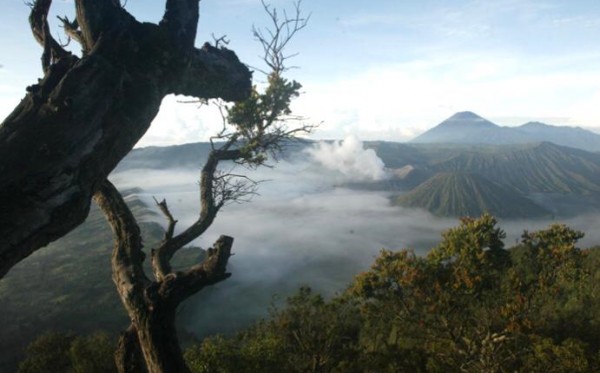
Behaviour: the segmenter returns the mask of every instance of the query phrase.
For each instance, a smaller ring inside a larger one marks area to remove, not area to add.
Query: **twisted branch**
[[[47,20],[48,14],[53,0],[37,0],[28,4],[31,8],[31,12],[29,18],[30,27],[34,37],[38,43],[42,46],[44,50],[41,58],[43,71],[47,72],[50,66],[58,60],[62,58],[71,55],[54,39],[49,30],[49,26]]]
[[[199,218],[188,228],[179,234],[168,239],[163,240],[158,248],[152,250],[152,267],[157,281],[161,281],[173,272],[170,261],[175,253],[201,235],[208,229],[215,219],[217,214],[224,204],[222,200],[216,201],[214,192],[215,178],[219,162],[238,159],[243,154],[238,150],[212,150],[201,172],[200,193],[200,197],[201,205]]]
[[[61,22],[64,30],[69,40],[74,40],[80,44],[84,53],[88,53],[92,46],[87,45],[79,26],[77,19],[70,21],[67,16],[62,17],[58,16],[57,17]]]
[[[110,181],[105,180],[94,195],[94,200],[104,214],[113,231],[115,245],[112,256],[113,280],[117,286],[124,304],[128,309],[133,301],[140,308],[145,302],[143,295],[139,290],[148,286],[151,282],[145,275],[142,264],[145,256],[139,227],[133,215],[115,186]]]
[[[160,202],[153,197],[154,200],[156,204],[159,208],[168,221],[168,227],[165,233],[164,240],[169,240],[173,237],[174,231],[175,226],[178,221],[174,219],[168,207],[166,200],[164,199]]]

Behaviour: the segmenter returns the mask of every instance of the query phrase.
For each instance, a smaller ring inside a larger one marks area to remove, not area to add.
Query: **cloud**
[[[234,252],[229,268],[233,277],[215,287],[208,289],[186,304],[185,312],[190,331],[200,334],[232,330],[265,315],[274,293],[285,297],[303,284],[329,295],[342,290],[356,274],[367,269],[381,248],[413,247],[421,251],[434,244],[440,231],[452,225],[455,220],[435,218],[423,211],[407,210],[391,206],[387,194],[383,193],[352,190],[338,186],[340,178],[310,157],[301,154],[291,160],[278,163],[275,168],[249,171],[248,175],[257,180],[269,180],[260,185],[259,194],[251,203],[228,206],[220,212],[211,228],[193,244],[208,248],[222,233],[235,237]],[[140,198],[150,206],[154,205],[152,198],[166,199],[178,223],[178,229],[183,229],[198,217],[198,169],[156,170],[128,170],[112,175],[111,180],[120,188],[136,186],[143,188]],[[161,214],[149,217],[164,225]],[[362,147],[348,143],[347,147],[362,151]],[[212,322],[218,317],[221,323]]]
[[[141,147],[153,145],[162,146],[203,141],[208,141],[211,137],[218,133],[222,126],[222,120],[216,108],[209,105],[202,106],[192,97],[169,95],[164,98],[161,104],[160,110],[146,134],[140,140],[136,146]]]
[[[563,117],[570,118],[579,125],[594,126],[600,122],[600,113],[593,108],[596,101],[597,88],[600,84],[600,72],[596,67],[588,66],[589,57],[577,57],[578,70],[565,66],[563,60],[559,59],[552,63],[543,58],[523,60],[516,54],[504,54],[491,56],[483,54],[442,55],[433,59],[376,66],[350,77],[332,82],[305,82],[306,95],[300,97],[295,110],[324,122],[315,135],[324,138],[340,138],[353,132],[365,140],[406,141],[416,134],[434,126],[457,111],[472,110],[485,117],[512,117],[517,116],[533,118]]]

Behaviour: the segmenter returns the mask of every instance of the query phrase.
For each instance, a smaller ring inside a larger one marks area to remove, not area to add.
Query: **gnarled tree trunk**
[[[122,334],[116,355],[116,361],[120,373],[137,373],[142,371],[144,364],[148,373],[189,373],[179,344],[175,324],[176,309],[180,303],[205,287],[224,280],[230,276],[226,269],[234,238],[222,235],[208,251],[203,261],[184,272],[176,272],[164,265],[159,270],[158,263],[166,259],[167,255],[163,253],[165,244],[173,239],[173,230],[169,229],[161,246],[153,252],[153,267],[156,279],[152,281],[145,275],[142,264],[145,256],[139,229],[135,219],[118,191],[109,181],[105,181],[93,197],[105,215],[113,231],[115,244],[112,256],[113,279],[122,301],[131,319],[131,325],[127,331]],[[171,246],[172,250],[168,256],[169,259],[178,250],[198,235],[184,237],[179,234],[176,246]],[[170,216],[170,229],[176,223]],[[167,213],[166,202],[162,201],[162,206]]]
[[[280,75],[285,70],[283,48],[294,34],[305,26],[307,19],[301,19],[298,5],[296,5],[296,18],[279,20],[276,12],[263,3],[274,24],[275,30],[269,32],[273,39],[269,41],[256,32],[267,56],[265,61],[273,70],[268,79],[270,84],[263,95],[254,90],[248,99],[227,110],[228,117],[223,117],[224,129],[216,136],[224,141],[216,147],[214,143],[200,174],[200,208],[197,220],[179,233],[175,234],[176,221],[169,210],[165,200],[156,203],[167,219],[168,225],[163,240],[151,252],[152,280],[146,276],[142,265],[145,255],[143,251],[139,228],[131,212],[114,186],[107,179],[102,183],[93,198],[106,217],[113,231],[115,244],[112,257],[113,280],[131,320],[131,327],[121,336],[116,359],[120,373],[130,373],[143,371],[141,360],[145,361],[145,367],[149,373],[188,373],[178,342],[175,326],[175,314],[179,304],[205,287],[224,280],[231,275],[225,271],[231,252],[233,238],[222,235],[206,253],[204,260],[185,271],[174,271],[170,262],[174,254],[201,235],[211,226],[217,214],[227,203],[243,201],[255,191],[256,182],[244,176],[219,170],[219,162],[234,162],[257,167],[265,163],[268,154],[274,154],[295,134],[309,131],[313,126],[303,125],[289,129],[284,123],[291,118],[290,101],[297,96],[300,84],[288,81]]]
[[[32,6],[30,21],[34,36],[44,48],[42,59],[45,77],[28,88],[26,96],[0,126],[0,264],[0,279],[14,265],[38,249],[63,236],[82,222],[88,214],[91,197],[108,175],[144,134],[158,111],[162,98],[171,93],[206,98],[220,97],[227,100],[239,100],[248,96],[251,88],[251,73],[231,51],[205,45],[200,49],[194,48],[198,14],[198,0],[167,0],[163,20],[158,24],[140,23],[122,8],[118,0],[75,0],[77,18],[74,22],[63,19],[66,31],[82,45],[83,55],[79,58],[65,51],[50,35],[47,20],[51,0],[36,0]]]

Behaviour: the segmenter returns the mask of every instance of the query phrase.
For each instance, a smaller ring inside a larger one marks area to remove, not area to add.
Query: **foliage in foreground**
[[[416,256],[411,250],[382,251],[370,270],[358,276],[343,294],[329,301],[305,287],[288,299],[286,308],[272,310],[271,317],[231,337],[216,336],[188,349],[184,357],[193,373],[314,372],[329,373],[463,372],[600,372],[600,292],[597,288],[600,278],[600,251],[596,249],[579,249],[576,244],[583,234],[560,224],[535,232],[524,232],[520,243],[509,249],[504,248],[505,235],[490,215],[476,219],[462,218],[460,225],[443,233],[441,242],[424,257]],[[72,358],[74,344],[60,338],[42,349],[42,354],[35,353],[35,347],[30,347],[30,357],[21,367],[21,372],[34,372],[51,370],[24,370],[32,361],[57,366]],[[79,349],[82,362],[99,351],[88,351]],[[85,372],[110,372],[89,366]]]
[[[485,215],[478,219],[462,219],[460,225],[444,233],[440,244],[424,257],[419,257],[409,250],[382,251],[369,271],[359,275],[344,294],[327,301],[305,288],[288,300],[287,308],[273,311],[271,318],[241,332],[233,338],[213,337],[188,350],[186,357],[193,371],[199,373],[262,372],[587,372],[600,371],[599,305],[597,286],[599,257],[597,250],[581,250],[575,244],[584,235],[563,225],[554,225],[545,230],[523,234],[520,244],[508,250],[504,248],[504,234],[491,216]]]
[[[18,373],[116,373],[117,371],[113,356],[114,354],[115,343],[107,334],[97,333],[86,336],[76,336],[63,333],[52,332],[41,335],[27,347],[27,358],[19,366]]]

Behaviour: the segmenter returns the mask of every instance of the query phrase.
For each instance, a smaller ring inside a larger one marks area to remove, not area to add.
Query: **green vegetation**
[[[513,190],[488,180],[481,175],[457,172],[443,172],[437,174],[408,193],[397,198],[394,203],[407,207],[413,207],[424,208],[436,215],[443,216],[479,216],[486,212],[496,216],[505,218],[518,217],[538,217],[551,214],[550,213]]]
[[[392,178],[379,183],[382,189],[408,191],[406,195],[399,197],[396,202],[402,206],[424,208],[436,215],[449,216],[478,216],[485,211],[502,218],[524,218],[551,215],[564,217],[597,210],[600,206],[600,154],[564,147],[549,143],[507,145],[423,144],[398,144],[382,142],[372,142],[367,145],[377,152],[391,172]]]
[[[115,334],[126,328],[129,321],[112,283],[110,258],[113,245],[111,230],[97,207],[93,206],[85,223],[60,240],[37,252],[14,267],[0,283],[0,372],[14,372],[17,363],[23,356],[23,350],[37,335],[47,332],[63,332],[92,333],[100,329]],[[151,221],[153,213],[135,194],[140,193],[140,188],[123,191],[131,210],[143,221],[140,225],[147,247],[161,239],[164,231],[160,225]],[[204,252],[199,249],[181,250],[175,258],[174,266],[199,260]],[[182,315],[185,320],[188,315]]]
[[[580,150],[563,147],[550,143],[543,143],[526,147],[507,147],[501,152],[464,152],[450,159],[431,165],[435,171],[455,171],[477,173],[495,182],[512,187],[521,193],[564,193],[587,194],[600,192],[600,157],[596,154]]]
[[[18,373],[116,373],[117,371],[113,358],[115,342],[105,333],[95,333],[89,336],[75,336],[62,333],[51,332],[42,335],[29,345],[26,352],[27,358],[20,363]]]
[[[443,233],[441,242],[424,257],[417,256],[410,250],[382,251],[370,270],[358,275],[343,293],[328,300],[306,288],[289,298],[285,307],[273,307],[270,317],[232,336],[214,336],[188,348],[184,357],[194,373],[265,372],[349,372],[600,372],[600,250],[578,248],[577,243],[584,234],[562,225],[553,225],[544,230],[524,233],[516,246],[506,249],[504,233],[489,214],[477,219],[463,218],[458,226]],[[104,286],[96,277],[105,266],[99,264],[109,256],[110,240],[103,244],[98,236],[105,228],[94,210],[87,224],[75,232],[71,242],[86,242],[86,252],[82,247],[52,248],[45,280],[14,274],[7,278],[16,289],[3,287],[3,309],[11,310],[11,324],[2,325],[3,341],[11,341],[3,351],[4,355],[20,347],[14,333],[30,330],[26,338],[42,333],[29,347],[19,369],[20,373],[53,372],[113,372],[114,334],[127,324],[107,273]],[[39,303],[13,304],[20,290],[41,292]],[[45,285],[57,281],[59,275],[76,280],[62,290]],[[89,285],[87,294],[79,295],[71,287],[83,280]],[[142,215],[148,211],[137,199],[129,201]],[[37,266],[43,264],[34,257],[20,265]],[[96,326],[106,329],[113,335],[93,334]],[[64,270],[61,260],[75,263],[71,270]],[[98,256],[87,240],[98,240]],[[89,314],[84,317],[79,303],[86,304]],[[76,330],[85,336],[70,335],[69,330]],[[58,332],[46,333],[49,324]],[[25,320],[29,320],[30,329],[23,328]],[[16,371],[12,369],[4,365],[2,371]],[[62,257],[70,252],[77,257]]]
[[[287,308],[272,310],[272,317],[230,338],[220,336],[207,339],[201,344],[188,349],[186,357],[193,371],[198,373],[261,372],[565,372],[600,372],[600,302],[598,288],[600,256],[597,250],[577,248],[576,243],[584,235],[563,225],[554,225],[545,230],[523,234],[521,243],[510,249],[504,249],[504,234],[491,216],[485,215],[478,219],[463,219],[460,225],[444,233],[440,244],[424,257],[418,257],[409,250],[382,251],[370,270],[359,275],[344,293],[328,301],[304,288],[288,300]]]

